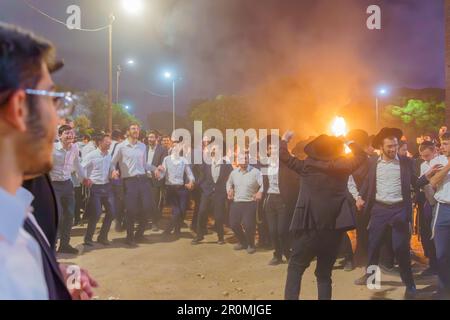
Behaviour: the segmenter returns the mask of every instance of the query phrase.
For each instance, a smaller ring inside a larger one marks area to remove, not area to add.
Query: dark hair
[[[123,135],[121,131],[119,130],[113,130],[112,134],[111,136],[113,140],[117,140],[123,137]]]
[[[82,140],[91,140],[91,136],[88,134],[83,134],[81,137]]]
[[[151,130],[147,133],[147,137],[151,134],[155,135],[155,137],[158,137],[158,135],[156,131],[155,130]]]
[[[139,123],[135,122],[133,122],[129,124],[127,128],[128,130],[133,126],[138,126],[140,129],[140,127]]]
[[[73,130],[71,126],[67,125],[63,125],[61,126],[60,126],[58,130],[58,134],[59,136],[63,134],[66,130],[67,131]]]
[[[97,146],[98,146],[100,142],[104,140],[106,137],[110,137],[110,135],[106,133],[102,132],[100,133],[99,133],[94,136],[94,140]]]
[[[440,138],[441,142],[444,141],[449,141],[450,139],[450,132],[447,132],[443,134]]]
[[[419,152],[422,152],[426,150],[427,149],[433,150],[436,146],[433,142],[429,141],[425,141],[421,143],[419,147]]]
[[[42,75],[42,63],[46,64],[51,72],[61,67],[62,63],[55,61],[55,48],[49,41],[37,37],[31,33],[20,29],[12,25],[0,23],[0,106],[4,105],[15,91],[19,89],[35,88]]]

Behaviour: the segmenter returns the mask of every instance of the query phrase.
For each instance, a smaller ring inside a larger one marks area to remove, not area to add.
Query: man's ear
[[[26,121],[28,114],[27,102],[26,95],[24,90],[16,90],[10,97],[8,101],[4,107],[2,111],[3,118],[5,122],[15,129],[20,132],[24,132],[27,130]]]

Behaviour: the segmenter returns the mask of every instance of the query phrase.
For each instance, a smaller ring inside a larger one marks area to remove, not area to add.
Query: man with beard
[[[57,264],[53,245],[56,239],[56,205],[53,198],[46,204],[21,187],[24,176],[31,177],[38,176],[49,171],[52,166],[52,152],[58,118],[68,113],[72,108],[64,103],[63,98],[68,94],[55,92],[50,73],[62,68],[62,64],[54,59],[54,48],[52,44],[18,28],[0,23],[0,168],[2,172],[0,180],[0,299],[63,299],[92,297],[91,286],[97,285],[82,269],[81,288],[73,290],[69,293],[66,287],[67,266]],[[47,199],[52,198],[53,194],[48,176],[41,176],[27,183],[30,190],[49,191]],[[31,216],[31,204],[35,210]]]
[[[358,285],[367,285],[373,266],[378,266],[380,249],[387,231],[392,234],[392,246],[400,268],[400,276],[406,287],[405,294],[405,299],[413,299],[416,295],[416,289],[411,269],[410,246],[410,224],[412,213],[412,207],[411,190],[428,184],[428,180],[437,170],[432,169],[419,179],[415,174],[414,163],[412,159],[398,155],[399,142],[403,134],[400,129],[392,128],[383,128],[375,137],[373,141],[373,147],[381,151],[381,156],[370,159],[368,174],[361,191],[361,200],[358,207],[365,203],[365,209],[364,214],[370,215],[369,226],[368,267],[364,276],[354,282]]]
[[[127,232],[126,244],[134,248],[137,242],[145,242],[144,232],[146,231],[147,217],[152,208],[152,200],[150,190],[150,180],[147,175],[148,172],[155,172],[156,168],[150,165],[146,162],[146,148],[145,144],[139,141],[140,133],[140,128],[138,124],[131,124],[128,129],[128,138],[118,145],[113,156],[111,165],[112,175],[115,179],[119,177],[119,171],[115,169],[118,163],[120,170],[120,175],[123,180],[125,193],[124,197],[127,214],[126,220]],[[137,218],[140,224],[135,231],[135,222]]]
[[[351,209],[350,196],[347,187],[349,176],[354,171],[368,159],[362,148],[351,142],[347,143],[353,153],[354,157],[344,157],[344,144],[339,138],[322,135],[310,142],[304,149],[308,157],[304,160],[300,160],[291,155],[288,150],[287,145],[293,136],[293,132],[288,131],[283,137],[280,147],[280,161],[284,163],[292,170],[301,175],[299,195],[290,228],[293,234],[292,253],[289,262],[285,291],[285,300],[297,300],[300,294],[301,284],[303,274],[313,259],[317,256],[317,265],[315,274],[317,279],[318,293],[319,300],[329,300],[332,296],[332,270],[343,234],[355,227],[354,213]]]

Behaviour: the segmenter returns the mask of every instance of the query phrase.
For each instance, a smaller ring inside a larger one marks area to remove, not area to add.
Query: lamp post
[[[376,122],[376,131],[380,130],[379,129],[380,119],[380,112],[379,99],[382,97],[386,96],[388,92],[386,88],[379,88],[375,96],[375,104]]]
[[[113,29],[113,24],[115,20],[115,16],[112,12],[109,17],[108,37],[109,47],[108,53],[109,57],[108,74],[108,105],[107,114],[108,124],[107,122],[109,132],[112,132],[113,123],[112,122],[112,100],[113,92],[112,94],[113,86],[113,62],[112,51]],[[140,13],[143,9],[143,4],[142,0],[122,0],[122,8],[130,14],[136,14]],[[120,73],[119,71],[118,77],[120,77]]]
[[[173,76],[171,72],[165,72],[164,75],[165,78],[171,80],[172,80],[172,119],[173,131],[175,131],[176,127],[176,122],[175,118],[176,112],[175,114],[176,107],[175,109],[176,99],[176,80],[174,76]]]

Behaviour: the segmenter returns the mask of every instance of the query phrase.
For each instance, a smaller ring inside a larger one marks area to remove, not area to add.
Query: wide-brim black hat
[[[401,129],[395,128],[390,128],[384,127],[386,128],[382,128],[380,132],[373,138],[372,145],[374,148],[379,149],[380,147],[383,143],[384,139],[391,137],[395,137],[399,142],[403,136],[403,133]]]
[[[361,129],[354,129],[349,132],[346,137],[347,137],[347,140],[352,141],[353,141],[359,145],[365,147],[365,146],[369,146],[370,142],[369,134],[365,131]]]
[[[325,135],[321,135],[306,145],[304,149],[305,153],[310,157],[318,160],[322,160],[326,161],[331,160],[338,158],[342,156],[344,152],[344,145],[342,141],[336,137],[332,136]]]

